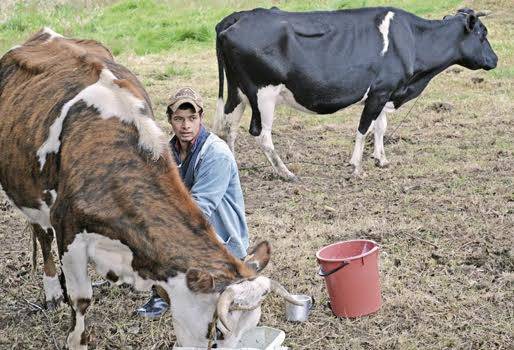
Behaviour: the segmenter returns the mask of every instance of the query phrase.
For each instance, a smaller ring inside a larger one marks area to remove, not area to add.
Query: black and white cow
[[[279,175],[286,179],[295,179],[294,175],[286,167],[274,149],[271,133],[275,106],[282,103],[306,112],[321,114],[330,114],[360,101],[364,106],[357,132],[354,151],[350,162],[354,167],[354,175],[360,175],[365,136],[374,123],[374,156],[381,167],[388,165],[382,140],[387,126],[386,114],[421,94],[431,79],[449,66],[457,64],[470,69],[494,69],[498,60],[487,39],[487,29],[478,18],[485,14],[462,8],[454,16],[447,16],[442,20],[426,20],[398,8],[380,7],[348,10],[295,13],[272,9],[258,9],[234,13],[225,18],[216,26],[219,75],[219,98],[214,130],[225,139],[233,151],[239,122],[247,103],[252,109],[250,131]],[[224,70],[227,78],[228,92],[227,101],[223,107]]]

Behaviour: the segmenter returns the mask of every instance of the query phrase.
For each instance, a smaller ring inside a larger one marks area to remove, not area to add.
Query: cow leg
[[[246,105],[245,99],[241,99],[240,101],[231,113],[227,114],[225,118],[226,118],[225,122],[227,126],[227,138],[226,140],[229,147],[234,155],[235,145],[235,141],[237,137],[239,127],[242,116],[243,116]]]
[[[374,131],[374,151],[373,156],[376,160],[376,164],[380,167],[387,167],[389,163],[386,157],[384,148],[383,139],[387,126],[387,115],[384,108],[375,122]]]
[[[350,163],[354,168],[353,175],[356,176],[360,176],[362,173],[361,162],[364,149],[365,141],[366,134],[363,134],[358,131],[357,130],[354,149]]]
[[[244,113],[245,108],[248,101],[244,95],[240,92],[233,94],[229,93],[228,98],[224,108],[222,99],[219,99],[217,108],[216,119],[213,126],[213,132],[226,141],[231,151],[235,154],[235,144],[241,119]]]
[[[72,308],[72,324],[70,332],[67,338],[67,345],[69,349],[78,349],[83,350],[87,349],[87,336],[85,328],[85,313],[91,302],[92,296],[92,290],[91,281],[88,275],[87,268],[88,259],[85,243],[80,241],[74,241],[68,248],[67,252],[62,256],[62,268],[65,278],[69,302]]]
[[[356,136],[356,140],[354,149],[350,164],[354,166],[353,176],[358,176],[362,175],[362,159],[365,143],[365,137],[369,130],[371,125],[377,118],[379,116],[387,101],[388,97],[380,94],[370,95],[367,100],[362,114]],[[375,128],[379,128],[378,124]]]
[[[63,295],[58,276],[55,263],[53,259],[52,252],[53,230],[49,228],[46,232],[39,224],[32,224],[32,228],[41,248],[43,259],[43,269],[44,273],[43,278],[43,283],[45,295],[45,301],[47,309],[52,310],[57,308],[61,303],[63,299]]]
[[[291,172],[287,168],[275,150],[271,133],[277,96],[281,91],[276,87],[265,87],[267,88],[260,89],[257,94],[257,100],[258,110],[256,114],[254,105],[252,105],[253,114],[251,119],[254,119],[254,116],[259,113],[262,121],[262,127],[261,134],[255,137],[256,141],[279,176],[287,181],[296,181],[297,177]]]

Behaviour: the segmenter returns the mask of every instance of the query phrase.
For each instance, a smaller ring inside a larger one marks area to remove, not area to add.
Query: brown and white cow
[[[46,301],[56,303],[63,296],[51,255],[51,241],[55,235],[69,302],[72,307],[72,328],[66,342],[70,349],[85,349],[87,345],[84,317],[92,297],[91,283],[87,270],[88,262],[92,262],[98,272],[113,282],[134,284],[137,289],[146,290],[155,285],[162,288],[170,297],[174,328],[179,343],[183,346],[207,347],[209,325],[217,313],[219,320],[216,324],[224,334],[224,339],[217,342],[218,347],[233,347],[244,331],[256,325],[260,317],[260,304],[268,291],[274,291],[292,301],[291,296],[279,285],[266,277],[256,275],[269,261],[269,246],[266,242],[259,244],[246,264],[233,257],[221,243],[182,183],[172,160],[165,135],[155,123],[149,97],[140,83],[130,71],[114,62],[110,51],[96,41],[68,39],[46,28],[37,33],[21,46],[14,47],[0,59],[0,182],[8,197],[27,217],[32,224],[43,250]]]

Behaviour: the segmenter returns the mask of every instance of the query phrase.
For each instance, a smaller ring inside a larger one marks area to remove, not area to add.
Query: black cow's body
[[[433,21],[425,20],[402,10],[393,8],[370,8],[350,10],[296,13],[286,12],[274,8],[270,10],[260,9],[235,13],[225,18],[216,26],[218,63],[220,70],[220,100],[223,95],[224,69],[227,77],[228,95],[223,112],[220,101],[215,128],[233,148],[236,128],[246,103],[253,109],[250,130],[279,174],[287,179],[293,177],[275,152],[271,138],[271,128],[275,104],[285,103],[306,111],[319,114],[329,114],[362,100],[365,104],[358,130],[355,150],[351,162],[359,174],[364,137],[375,119],[375,157],[383,167],[387,163],[382,142],[386,124],[385,112],[395,109],[420,94],[434,76],[452,64],[460,64],[470,69],[495,68],[497,59],[486,38],[486,30],[472,10],[466,9],[448,19]]]

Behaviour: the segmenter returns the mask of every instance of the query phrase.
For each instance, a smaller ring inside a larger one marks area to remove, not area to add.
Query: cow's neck
[[[431,78],[450,66],[456,63],[460,60],[460,54],[457,45],[462,32],[462,22],[458,19],[448,20],[423,20],[417,21],[414,25],[414,29],[416,33],[416,58],[414,70],[414,75],[421,75]]]

